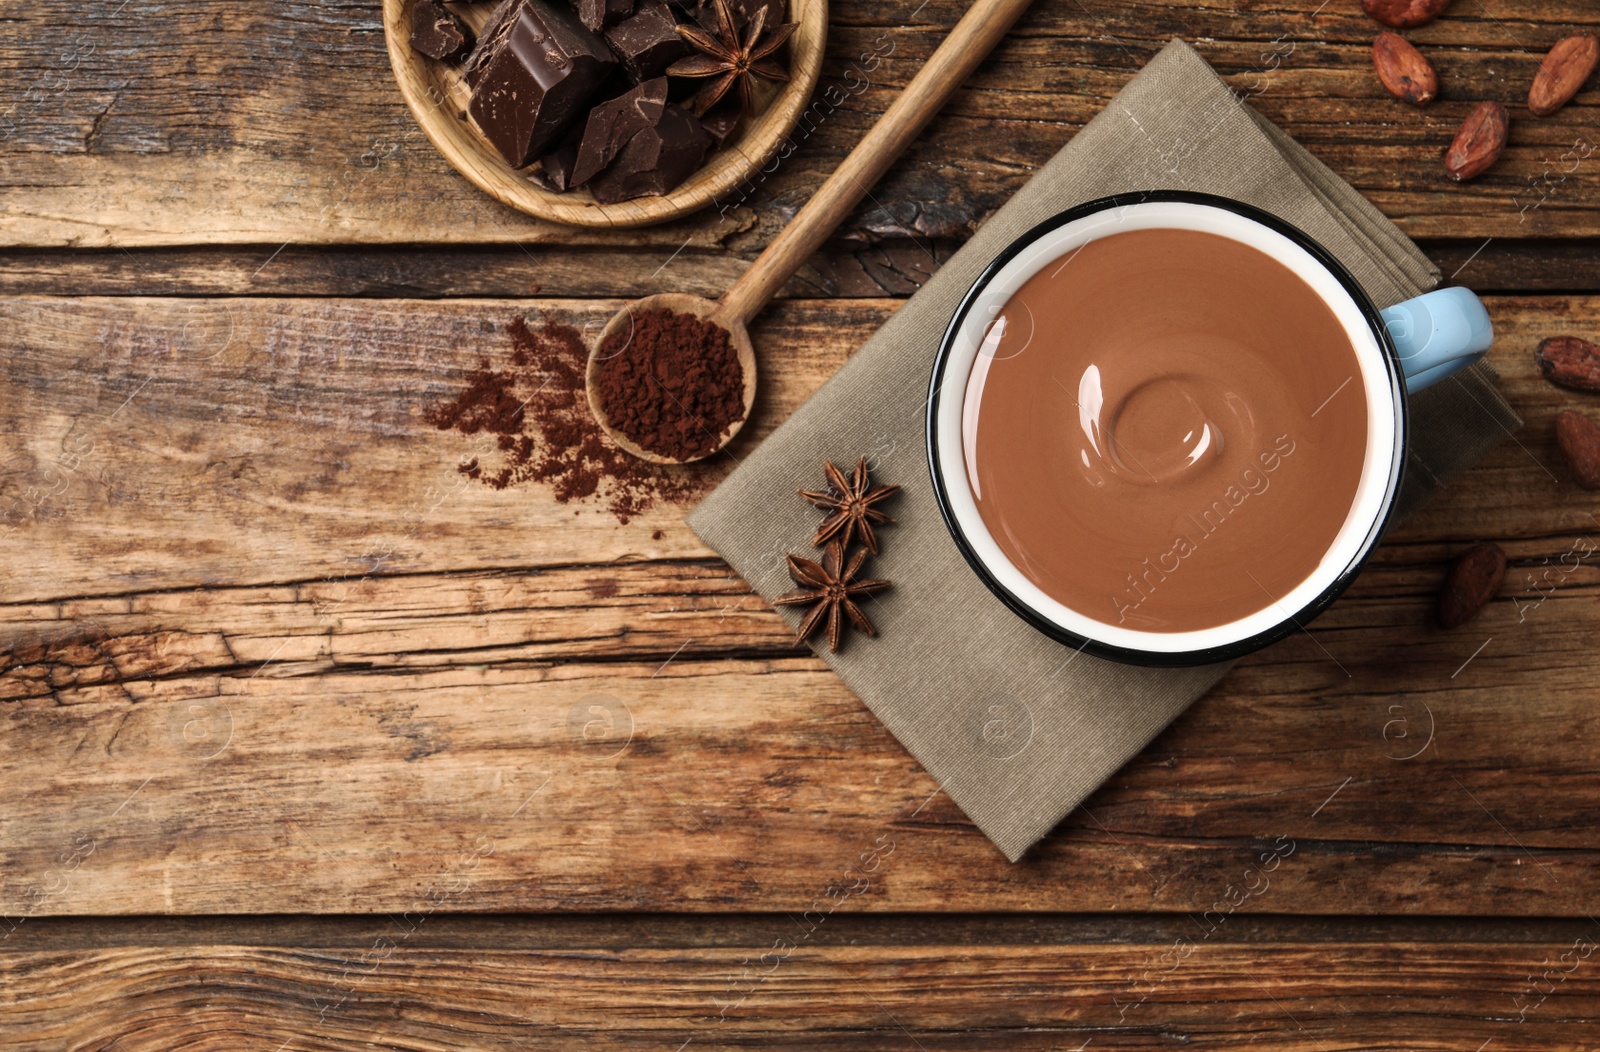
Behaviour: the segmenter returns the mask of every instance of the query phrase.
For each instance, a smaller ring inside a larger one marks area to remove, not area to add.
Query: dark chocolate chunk
[[[435,0],[414,0],[411,11],[410,43],[413,49],[426,56],[443,61],[455,61],[463,57],[473,46],[474,36],[462,20]]]
[[[520,0],[520,6],[493,42],[493,54],[488,56],[472,95],[469,110],[475,122],[508,163],[519,169],[543,153],[573,121],[583,116],[590,98],[615,67],[615,59],[602,42],[585,28],[569,8],[553,6],[544,0]]]
[[[571,174],[571,185],[582,185],[612,162],[638,132],[656,125],[662,117],[667,101],[667,78],[659,77],[644,82],[616,98],[598,105],[590,112]]]
[[[606,205],[639,197],[665,194],[679,185],[697,169],[711,145],[711,138],[692,114],[680,107],[668,103],[657,124],[636,133],[612,164],[589,182],[588,186],[596,201]]]
[[[502,0],[482,28],[477,46],[472,50],[463,66],[464,77],[470,87],[475,88],[489,60],[502,44],[504,36],[513,22],[513,17],[521,7],[523,0]]]
[[[705,78],[692,78],[669,75],[668,102],[684,104],[692,110],[691,101],[705,85]]]
[[[660,0],[643,0],[634,15],[605,31],[605,40],[634,80],[640,82],[664,75],[669,65],[688,54],[689,48],[677,32],[675,19],[669,7]]]
[[[593,32],[600,33],[604,27],[621,21],[633,13],[634,0],[571,0],[583,24]]]
[[[711,108],[708,112],[700,117],[701,125],[711,137],[715,147],[720,148],[725,145],[738,126],[742,115],[742,109],[736,95],[730,95]]]
[[[630,75],[619,64],[613,70],[612,74],[601,84],[591,98],[591,106],[616,98],[635,87],[636,83]],[[578,121],[576,127],[577,133],[581,135],[583,128],[583,121]]]
[[[578,144],[571,142],[563,144],[541,158],[538,168],[530,174],[530,178],[549,189],[558,192],[565,192],[574,186],[571,176],[578,154]]]

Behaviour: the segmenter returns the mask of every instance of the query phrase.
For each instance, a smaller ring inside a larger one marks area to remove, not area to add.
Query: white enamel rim
[[[1403,393],[1387,365],[1385,351],[1362,308],[1330,269],[1292,238],[1225,207],[1188,202],[1155,200],[1111,206],[1050,229],[1020,250],[967,300],[968,309],[952,323],[954,336],[940,374],[932,432],[938,447],[937,468],[949,515],[973,555],[1000,586],[1037,617],[1067,633],[1104,646],[1156,655],[1177,655],[1227,648],[1279,628],[1315,603],[1377,543],[1376,529],[1394,499],[1402,461]],[[1144,229],[1181,229],[1214,233],[1254,247],[1288,266],[1327,303],[1351,339],[1362,372],[1358,378],[1368,406],[1367,450],[1354,503],[1327,554],[1306,581],[1252,615],[1205,630],[1151,633],[1110,624],[1065,606],[1044,592],[1011,563],[985,526],[968,482],[961,424],[966,385],[986,328],[965,323],[974,313],[1001,306],[1022,284],[1052,262],[1089,241],[1114,233]]]

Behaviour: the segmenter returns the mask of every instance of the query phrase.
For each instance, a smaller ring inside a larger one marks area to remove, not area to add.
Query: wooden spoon
[[[612,426],[602,412],[598,381],[604,362],[598,349],[612,333],[631,329],[635,313],[663,308],[708,319],[727,331],[742,368],[744,414],[696,461],[719,451],[735,437],[753,409],[758,369],[746,324],[821,245],[1029,6],[1030,0],[976,0],[959,23],[873,127],[791,221],[718,302],[687,294],[657,294],[632,302],[609,321],[591,349],[586,372],[587,397],[595,419],[620,448],[649,462],[688,463],[645,450]]]

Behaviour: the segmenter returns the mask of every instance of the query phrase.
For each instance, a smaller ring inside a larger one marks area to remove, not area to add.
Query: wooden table
[[[1017,865],[1008,865],[855,698],[681,522],[687,501],[619,521],[593,504],[560,505],[537,485],[491,491],[456,472],[469,441],[422,419],[481,359],[504,360],[504,323],[530,311],[583,327],[646,291],[720,292],[816,187],[960,15],[961,2],[837,3],[824,78],[841,78],[875,47],[893,52],[744,203],[656,229],[606,233],[558,228],[501,209],[454,175],[416,129],[391,83],[375,0],[82,4],[42,0],[6,9],[0,160],[0,348],[9,385],[0,401],[0,714],[0,1044],[17,1049],[1039,1049],[1191,1047],[1508,1049],[1593,1046],[1600,1038],[1600,717],[1596,713],[1600,501],[1573,485],[1552,441],[1555,413],[1600,402],[1547,385],[1530,358],[1543,335],[1600,333],[1600,92],[1541,122],[1519,107],[1544,48],[1596,14],[1580,0],[1457,0],[1448,18],[1413,33],[1439,67],[1446,99],[1422,112],[1385,99],[1369,67],[1374,27],[1351,0],[1326,3],[1041,1],[755,330],[766,387],[751,442],[777,425],[1173,34],[1185,36],[1244,96],[1380,205],[1456,279],[1487,294],[1500,337],[1491,357],[1527,426],[1383,545],[1369,571],[1312,630],[1244,663]],[[1503,545],[1512,565],[1502,597],[1466,628],[1433,628],[1432,599],[1449,558],[1485,537]],[[1512,148],[1481,181],[1452,186],[1438,163],[1460,117],[1481,97],[1514,106]]]

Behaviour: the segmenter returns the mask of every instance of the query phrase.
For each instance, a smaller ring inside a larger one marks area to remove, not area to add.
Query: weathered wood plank
[[[332,297],[483,298],[638,296],[659,292],[666,274],[674,291],[719,298],[744,271],[755,250],[686,249],[673,257],[674,247],[555,250],[491,245],[430,247],[334,246],[240,248],[236,246],[141,249],[52,249],[0,252],[0,295],[54,295],[69,289],[73,295],[209,296],[228,295]],[[831,243],[781,293],[788,298],[883,297],[913,294],[958,247],[954,241],[897,238],[871,245],[840,241]],[[1550,253],[1560,253],[1567,242],[1540,242]],[[1486,263],[1495,258],[1492,250],[1479,256]]]
[[[125,250],[53,249],[0,251],[0,296],[54,295],[65,289],[78,296],[267,296],[451,298],[581,298],[593,296],[640,296],[660,291],[670,251],[662,248],[539,250],[490,245],[427,247],[267,246],[254,253],[236,246]],[[1589,239],[1449,239],[1422,241],[1422,247],[1447,276],[1484,293],[1579,292],[1600,287],[1600,241]],[[840,240],[829,243],[781,293],[786,298],[899,298],[915,292],[960,245],[952,240],[890,238],[868,245]],[[684,251],[670,261],[672,289],[715,299],[728,289],[753,257],[752,248]],[[605,275],[605,289],[597,290],[597,274]]]
[[[466,440],[428,429],[419,408],[456,386],[480,349],[503,354],[497,324],[532,302],[7,300],[11,397],[1,402],[8,494],[67,480],[0,541],[6,584],[0,789],[12,804],[0,821],[0,912],[14,919],[52,914],[404,909],[394,874],[442,873],[481,830],[497,843],[478,883],[448,909],[803,909],[885,835],[900,845],[895,869],[849,909],[1207,909],[1282,835],[1297,843],[1296,864],[1247,910],[1575,915],[1600,909],[1594,846],[1592,670],[1596,562],[1560,558],[1596,533],[1595,503],[1565,480],[1548,431],[1555,410],[1584,401],[1537,378],[1528,351],[1549,331],[1593,331],[1600,302],[1584,296],[1494,300],[1506,388],[1530,426],[1392,539],[1350,595],[1302,635],[1245,664],[1077,813],[1019,869],[1008,868],[859,704],[686,531],[669,505],[623,526],[596,508],[575,516],[540,490],[455,489],[444,502],[412,495],[450,479]],[[767,429],[828,375],[893,303],[786,302],[758,331],[772,397],[759,426]],[[1478,622],[1451,634],[1429,628],[1431,595],[1449,555],[1480,535],[1500,538],[1515,560],[1505,595]],[[610,303],[539,303],[578,324],[608,315]],[[71,472],[44,473],[66,450],[83,454]],[[609,755],[621,726],[637,731],[626,752]],[[371,572],[377,544],[399,553]]]
[[[1182,937],[1176,944],[1005,946],[818,946],[801,937],[801,921],[777,917],[768,940],[748,946],[561,950],[439,949],[416,916],[380,922],[360,944],[310,950],[233,945],[0,954],[11,1005],[0,1017],[0,1030],[17,1049],[220,1049],[241,1047],[341,1050],[383,1046],[408,1049],[751,1048],[1060,1050],[1066,1048],[1235,1048],[1247,1043],[1300,1052],[1344,1050],[1585,1047],[1600,1005],[1593,926],[1585,921],[1551,945],[1451,943],[1223,944]]]
[[[452,913],[435,911],[425,920],[428,945],[436,949],[569,950],[705,948],[760,946],[769,943],[773,927],[789,920],[781,913],[583,913]],[[806,941],[813,946],[990,946],[1171,945],[1181,937],[1198,934],[1194,920],[1182,913],[941,912],[936,918],[924,913],[835,911]],[[386,919],[372,915],[216,915],[35,917],[0,941],[0,953],[71,952],[105,949],[243,946],[306,950],[362,945]],[[1570,918],[1285,915],[1236,913],[1204,940],[1208,945],[1359,943],[1569,945],[1582,926]]]
[[[535,221],[489,201],[452,172],[415,127],[391,83],[377,10],[370,2],[306,0],[254,7],[204,0],[175,22],[144,1],[89,12],[52,0],[19,10],[0,49],[0,116],[6,124],[0,171],[0,241],[8,245],[94,246],[457,242],[678,246],[765,243],[853,144],[960,15],[959,0],[893,7],[836,5],[823,84],[838,84],[880,38],[893,43],[894,54],[866,76],[872,86],[834,111],[776,173],[720,210],[649,232],[579,232]],[[1444,100],[1421,114],[1386,98],[1371,73],[1368,51],[1376,26],[1351,5],[1288,8],[1237,1],[1212,5],[1049,1],[1034,8],[891,174],[845,228],[846,236],[964,237],[1014,191],[1174,33],[1194,41],[1231,83],[1416,235],[1455,237],[1600,236],[1592,91],[1552,119],[1516,121],[1506,158],[1470,187],[1448,186],[1438,161],[1470,101],[1486,97],[1520,104],[1543,49],[1594,14],[1577,2],[1497,4],[1493,12],[1464,8],[1417,32],[1445,80]]]
[[[708,556],[681,521],[683,505],[662,504],[623,525],[600,504],[557,505],[539,484],[498,491],[462,479],[455,467],[475,451],[472,439],[432,428],[422,417],[431,405],[454,396],[483,356],[502,365],[511,352],[504,324],[528,310],[592,330],[612,313],[616,301],[407,301],[228,299],[61,299],[44,297],[0,300],[7,396],[0,400],[0,565],[6,574],[5,599],[17,601],[227,584],[264,584],[384,574]],[[1527,427],[1394,539],[1543,539],[1552,548],[1593,527],[1593,502],[1568,482],[1555,447],[1551,423],[1557,410],[1585,402],[1540,380],[1530,358],[1538,339],[1556,332],[1600,333],[1600,298],[1573,296],[1493,299],[1491,305],[1501,337],[1492,356]],[[733,455],[787,417],[898,304],[895,300],[791,301],[769,311],[755,328],[763,364],[762,402]],[[725,459],[691,475],[709,487],[727,469]]]
[[[556,504],[544,486],[495,491],[460,475],[457,465],[482,451],[483,442],[433,428],[423,417],[430,407],[456,396],[482,357],[502,367],[512,352],[504,326],[535,303],[465,301],[436,306],[404,302],[66,300],[44,298],[9,302],[0,311],[12,324],[5,360],[12,394],[0,404],[0,514],[5,525],[9,596],[65,594],[92,579],[96,591],[238,581],[246,567],[277,563],[269,578],[303,581],[339,564],[338,577],[425,570],[448,551],[447,566],[468,552],[527,566],[706,553],[681,522],[681,507],[662,505],[622,526],[603,503]],[[837,312],[825,305],[785,333],[786,351],[764,367],[761,416],[747,431],[755,441],[839,365],[851,348],[831,327]],[[553,318],[594,330],[617,306],[615,301],[539,304]],[[84,549],[99,520],[119,522],[119,540]],[[678,474],[710,485],[727,470],[725,463]],[[884,317],[893,304],[871,301],[853,327]]]
[[[540,644],[499,645],[493,623],[374,635],[363,602],[349,605],[354,654],[335,661],[342,620],[325,637],[245,638],[246,662],[220,632],[72,641],[43,660],[14,651],[8,680],[26,683],[41,664],[55,674],[50,694],[5,705],[0,790],[10,802],[0,832],[0,912],[14,924],[53,914],[405,910],[422,874],[451,875],[471,849],[474,880],[439,904],[450,911],[576,909],[804,909],[848,883],[847,909],[1101,909],[1582,916],[1600,904],[1591,773],[1597,761],[1588,662],[1569,659],[1593,635],[1593,584],[1566,587],[1520,627],[1508,602],[1474,628],[1446,636],[1421,627],[1426,600],[1347,600],[1302,637],[1245,664],[1073,815],[1018,868],[1009,868],[839,682],[812,658],[703,659],[681,652],[644,661],[540,663]],[[708,604],[700,616],[628,614],[642,630],[719,631],[724,620]],[[767,649],[788,646],[774,617],[748,611],[734,625],[765,620]],[[874,849],[886,855],[868,886],[854,882]],[[374,652],[383,637],[415,650],[386,660]],[[1490,634],[1500,639],[1458,674],[1454,669]],[[1270,878],[1259,868],[1274,850],[1289,852]],[[591,618],[574,618],[566,633],[585,638]],[[173,610],[205,603],[172,595]]]

